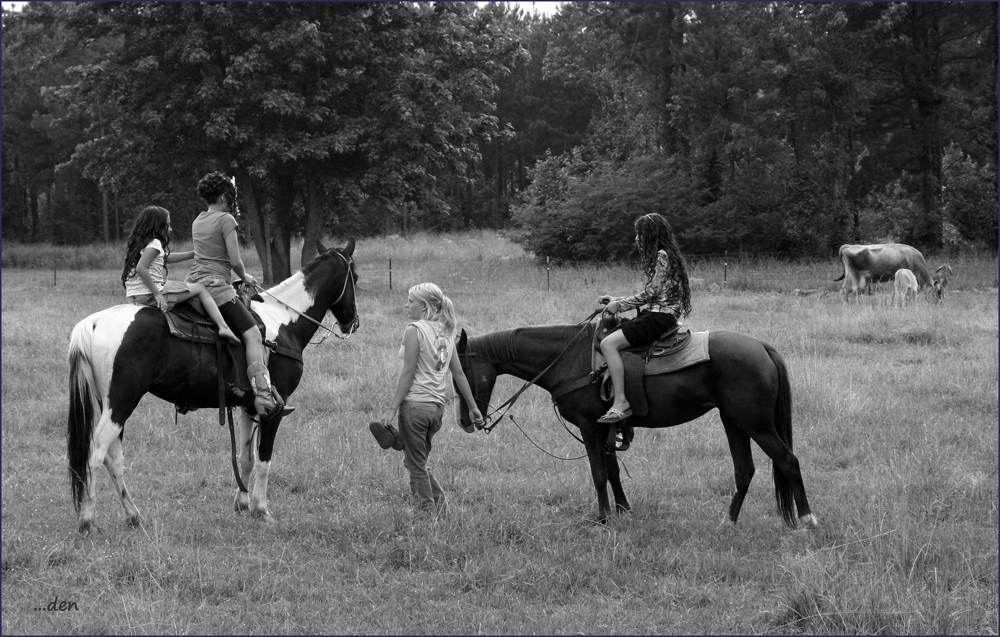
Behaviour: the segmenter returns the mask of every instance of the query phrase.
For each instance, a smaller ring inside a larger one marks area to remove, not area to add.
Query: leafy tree
[[[519,53],[519,46],[484,18],[476,18],[474,6],[458,3],[258,3],[82,3],[70,23],[82,46],[104,39],[121,43],[105,60],[76,68],[75,82],[55,93],[67,104],[85,104],[101,134],[78,150],[73,160],[101,179],[116,175],[141,183],[141,171],[183,176],[194,189],[192,175],[216,168],[235,174],[253,239],[269,280],[288,276],[291,237],[302,231],[306,236],[304,258],[332,212],[326,199],[330,194],[351,205],[372,197],[397,210],[415,207],[434,215],[449,212],[436,185],[435,171],[456,171],[477,160],[476,142],[498,133],[491,98],[495,89],[489,75],[500,73]]]

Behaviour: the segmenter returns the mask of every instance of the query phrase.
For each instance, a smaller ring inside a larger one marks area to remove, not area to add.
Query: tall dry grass
[[[66,345],[74,322],[121,300],[116,270],[60,269],[55,286],[50,267],[2,270],[2,633],[7,634],[334,634],[612,634],[997,634],[998,346],[997,290],[977,282],[996,280],[996,259],[971,260],[955,270],[977,283],[956,286],[943,305],[921,300],[905,311],[888,307],[884,294],[846,306],[835,296],[796,297],[790,288],[817,288],[837,274],[824,265],[763,264],[755,277],[803,281],[779,290],[696,290],[693,330],[735,329],[772,343],[788,360],[794,398],[795,448],[821,529],[805,532],[786,531],[774,510],[770,461],[754,446],[757,473],[738,526],[721,525],[733,484],[731,458],[716,412],[669,430],[641,430],[623,460],[633,512],[602,527],[590,523],[596,500],[582,448],[560,425],[546,393],[530,388],[491,435],[462,433],[450,415],[435,442],[431,465],[450,497],[453,516],[435,525],[413,525],[401,455],[378,448],[365,425],[387,405],[396,379],[406,283],[457,271],[446,289],[467,328],[476,334],[521,325],[576,322],[587,316],[599,294],[634,290],[638,275],[627,267],[511,267],[522,255],[495,235],[451,237],[454,247],[442,249],[440,237],[417,238],[402,248],[388,239],[359,243],[361,331],[350,339],[306,348],[306,376],[291,400],[298,409],[278,433],[269,500],[279,523],[267,527],[233,514],[228,435],[209,409],[174,418],[171,406],[147,395],[125,428],[126,480],[146,521],[142,529],[128,530],[105,475],[97,475],[101,534],[78,540],[65,463]],[[497,384],[494,405],[513,393],[521,382],[505,377]],[[393,255],[394,289],[373,274]],[[75,605],[69,610],[45,610],[58,601]],[[695,263],[692,276],[716,271]],[[450,256],[451,270],[435,264]]]

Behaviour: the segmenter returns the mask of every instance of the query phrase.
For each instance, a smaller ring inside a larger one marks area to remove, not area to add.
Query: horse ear
[[[328,250],[322,243],[318,238],[316,241],[317,253],[322,254],[328,251]]]
[[[343,249],[343,254],[348,258],[352,258],[355,247],[355,239],[352,237],[350,237],[347,244]]]
[[[466,332],[464,328],[461,331],[458,346],[458,350],[463,353],[467,348],[468,341],[468,337]]]

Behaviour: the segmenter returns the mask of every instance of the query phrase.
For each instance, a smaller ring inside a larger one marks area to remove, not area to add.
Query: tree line
[[[241,227],[260,255],[268,281],[289,276],[291,239],[304,237],[308,259],[314,239],[325,233],[365,235],[483,227],[500,228],[537,255],[576,260],[620,259],[631,255],[634,217],[656,211],[671,218],[683,249],[692,254],[744,250],[826,255],[845,242],[903,241],[930,250],[997,250],[997,4],[964,2],[844,3],[780,2],[567,2],[551,17],[529,14],[507,3],[31,2],[3,14],[2,237],[59,243],[115,241],[141,206],[156,203],[172,210],[174,231],[182,238],[202,206],[194,192],[198,177],[212,169],[234,175],[240,192]]]

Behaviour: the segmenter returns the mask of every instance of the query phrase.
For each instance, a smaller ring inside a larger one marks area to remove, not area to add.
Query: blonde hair
[[[417,301],[423,303],[425,307],[425,319],[439,322],[443,325],[445,335],[451,337],[455,331],[457,320],[453,304],[451,300],[443,294],[442,290],[434,283],[427,282],[410,287],[408,294]]]

